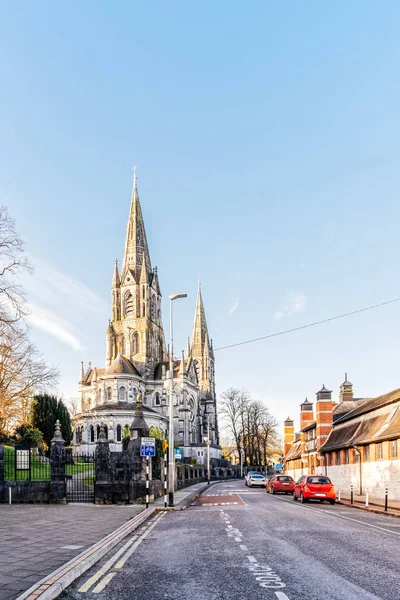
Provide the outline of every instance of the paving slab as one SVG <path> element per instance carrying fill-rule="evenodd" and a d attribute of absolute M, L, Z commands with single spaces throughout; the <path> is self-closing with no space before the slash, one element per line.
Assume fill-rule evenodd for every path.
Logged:
<path fill-rule="evenodd" d="M 2 550 L 0 554 L 0 600 L 12 600 L 44 577 L 76 556 L 86 548 L 97 542 L 125 523 L 143 510 L 144 506 L 140 505 L 118 506 L 105 506 L 72 504 L 68 505 L 33 505 L 16 504 L 12 505 L 0 505 L 0 545 Z M 71 545 L 75 548 L 63 548 Z"/>

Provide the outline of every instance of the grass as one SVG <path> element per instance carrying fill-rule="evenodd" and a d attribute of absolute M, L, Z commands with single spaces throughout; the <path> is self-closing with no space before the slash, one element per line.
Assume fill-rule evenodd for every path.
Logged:
<path fill-rule="evenodd" d="M 27 480 L 38 481 L 50 481 L 50 463 L 43 463 L 37 460 L 34 454 L 31 454 L 31 470 L 25 470 L 15 469 L 15 449 L 9 446 L 5 446 L 5 481 L 23 481 Z M 94 463 L 76 462 L 76 463 L 66 465 L 66 475 L 73 475 L 89 471 L 94 471 L 95 467 Z"/>

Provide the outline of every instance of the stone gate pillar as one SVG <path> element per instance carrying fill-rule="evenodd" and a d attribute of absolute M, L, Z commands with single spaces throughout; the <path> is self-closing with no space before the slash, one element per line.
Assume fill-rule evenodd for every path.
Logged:
<path fill-rule="evenodd" d="M 57 420 L 54 436 L 51 441 L 50 454 L 50 502 L 55 503 L 66 503 L 66 477 L 65 470 L 66 462 L 65 443 L 61 433 L 59 420 Z"/>
<path fill-rule="evenodd" d="M 104 425 L 101 423 L 99 435 L 96 445 L 95 454 L 95 504 L 112 504 L 112 479 L 111 456 L 109 445 L 109 442 L 106 437 Z"/>
<path fill-rule="evenodd" d="M 130 458 L 130 479 L 129 500 L 132 504 L 138 498 L 143 498 L 146 494 L 146 458 L 140 456 L 141 442 L 141 437 L 149 437 L 149 428 L 143 416 L 141 397 L 137 395 L 135 415 L 130 430 L 130 440 L 128 446 L 128 451 Z M 151 460 L 149 460 L 149 477 L 151 481 Z M 150 486 L 150 493 L 152 493 L 152 486 Z"/>

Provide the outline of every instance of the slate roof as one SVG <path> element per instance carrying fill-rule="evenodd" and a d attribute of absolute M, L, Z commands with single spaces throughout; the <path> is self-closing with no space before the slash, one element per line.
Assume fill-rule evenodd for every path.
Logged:
<path fill-rule="evenodd" d="M 400 437 L 400 398 L 397 398 L 398 402 L 397 405 L 392 405 L 394 401 L 382 405 L 382 401 L 377 402 L 378 399 L 372 399 L 366 403 L 369 406 L 362 406 L 352 411 L 352 414 L 357 413 L 353 418 L 349 418 L 349 415 L 345 415 L 341 420 L 336 422 L 330 434 L 320 452 L 324 452 L 349 447 L 360 444 L 361 445 Z M 377 408 L 370 408 L 375 405 Z M 386 397 L 392 396 L 387 394 Z"/>
<path fill-rule="evenodd" d="M 105 375 L 128 374 L 135 375 L 141 378 L 140 374 L 132 362 L 128 359 L 124 357 L 120 354 L 114 359 L 114 360 L 107 368 L 105 371 Z"/>
<path fill-rule="evenodd" d="M 285 458 L 285 461 L 293 460 L 301 458 L 301 442 L 299 441 L 294 441 L 288 453 Z"/>
<path fill-rule="evenodd" d="M 125 411 L 130 411 L 134 412 L 136 409 L 136 403 L 120 402 L 107 402 L 92 408 L 87 412 L 108 411 L 106 412 Z M 142 403 L 142 408 L 144 412 L 148 412 L 152 413 L 159 414 L 157 411 L 149 407 Z"/>
<path fill-rule="evenodd" d="M 386 405 L 393 403 L 400 400 L 400 388 L 388 393 L 375 398 L 367 399 L 358 407 L 352 411 L 348 413 L 342 417 L 335 423 L 343 422 L 347 420 L 352 419 L 355 417 L 375 410 Z"/>

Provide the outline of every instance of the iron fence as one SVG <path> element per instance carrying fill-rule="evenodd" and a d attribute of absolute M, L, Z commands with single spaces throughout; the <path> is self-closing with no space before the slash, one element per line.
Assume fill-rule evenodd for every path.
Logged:
<path fill-rule="evenodd" d="M 68 457 L 66 468 L 67 492 L 67 502 L 94 502 L 95 482 L 95 458 L 94 454 L 71 453 Z"/>
<path fill-rule="evenodd" d="M 5 481 L 46 481 L 50 480 L 50 462 L 48 458 L 39 454 L 38 449 L 27 446 L 19 446 L 13 447 L 9 446 L 5 446 L 4 451 L 4 469 Z"/>

